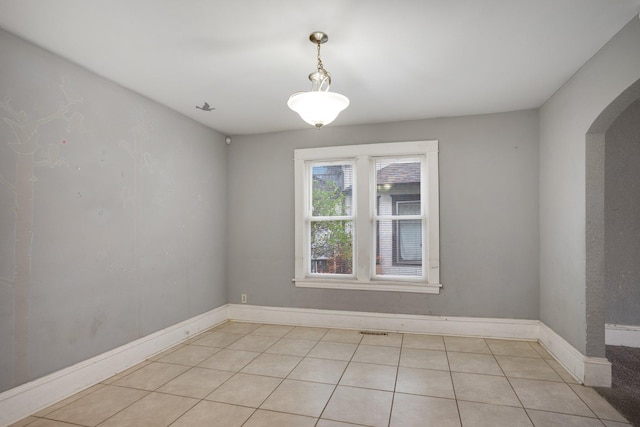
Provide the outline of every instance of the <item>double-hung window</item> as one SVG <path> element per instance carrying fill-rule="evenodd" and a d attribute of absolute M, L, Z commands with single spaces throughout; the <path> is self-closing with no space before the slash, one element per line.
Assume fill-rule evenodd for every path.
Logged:
<path fill-rule="evenodd" d="M 301 287 L 314 287 L 431 293 L 439 293 L 439 248 L 438 141 L 414 141 L 305 149 L 295 149 L 295 285 Z"/>

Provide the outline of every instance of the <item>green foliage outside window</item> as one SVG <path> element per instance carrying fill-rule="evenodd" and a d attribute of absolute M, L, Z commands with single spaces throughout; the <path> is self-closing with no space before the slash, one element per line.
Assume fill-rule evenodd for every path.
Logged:
<path fill-rule="evenodd" d="M 352 220 L 325 220 L 311 222 L 311 251 L 312 259 L 319 260 L 317 273 L 350 274 L 354 271 L 352 262 L 353 252 Z M 326 181 L 314 180 L 312 196 L 312 216 L 322 216 L 326 217 L 347 215 L 347 196 L 334 181 Z"/>

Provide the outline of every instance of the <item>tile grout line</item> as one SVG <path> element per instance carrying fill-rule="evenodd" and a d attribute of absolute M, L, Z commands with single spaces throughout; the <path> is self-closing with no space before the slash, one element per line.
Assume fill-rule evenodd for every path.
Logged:
<path fill-rule="evenodd" d="M 203 398 L 199 399 L 198 403 L 184 413 L 179 417 L 174 420 L 174 421 L 170 423 L 168 427 L 174 424 L 188 412 L 196 406 L 202 402 L 211 402 L 215 403 L 226 404 L 227 403 L 210 400 L 205 399 L 210 395 L 216 390 L 221 387 L 233 378 L 239 372 L 218 370 L 224 372 L 232 372 L 232 375 L 228 379 L 224 381 L 203 397 Z M 200 366 L 199 365 L 214 355 L 227 348 L 234 343 L 238 341 L 243 338 L 238 338 L 240 339 L 234 341 L 230 343 L 225 347 L 204 346 L 204 347 L 219 348 L 220 350 L 214 353 L 208 357 L 201 361 L 196 364 L 197 365 L 192 366 L 190 370 L 197 367 L 204 369 L 212 369 Z M 230 322 L 227 322 L 210 329 L 202 333 L 197 335 L 205 335 L 206 332 L 208 336 L 209 335 L 215 332 L 221 326 L 227 325 Z M 252 414 L 246 419 L 249 419 L 257 410 L 257 408 L 253 408 L 247 407 L 243 405 L 234 405 L 236 406 L 245 407 L 253 410 Z M 196 344 L 191 343 L 187 344 L 188 345 L 193 345 L 200 346 Z M 244 334 L 243 337 L 247 336 L 249 334 Z M 247 364 L 252 362 L 250 360 Z M 223 331 L 218 333 L 224 333 Z M 216 370 L 215 368 L 211 370 Z"/>
<path fill-rule="evenodd" d="M 452 390 L 454 394 L 454 399 L 458 415 L 458 419 L 460 423 L 460 426 L 462 426 L 462 420 L 459 402 L 454 381 L 453 380 L 453 374 L 451 368 L 451 364 L 449 358 L 449 352 L 447 349 L 446 340 L 442 337 L 443 342 L 446 359 L 447 359 L 449 378 L 451 382 Z"/>
<path fill-rule="evenodd" d="M 281 378 L 279 383 L 273 389 L 256 407 L 251 414 L 242 424 L 243 427 L 260 409 L 260 408 L 269 398 L 283 383 L 286 378 L 286 376 L 283 378 Z M 246 364 L 244 367 L 240 368 L 232 378 L 247 366 L 262 355 L 265 354 L 271 354 L 265 352 L 279 342 L 289 333 L 295 329 L 295 327 L 289 331 L 281 337 L 278 338 L 273 344 L 269 346 L 257 356 Z M 304 357 L 304 355 L 296 365 L 297 367 Z M 294 367 L 289 373 L 295 369 Z M 247 375 L 253 375 L 251 374 L 244 374 Z M 245 336 L 249 335 L 250 333 L 246 335 Z"/>
<path fill-rule="evenodd" d="M 521 408 L 530 422 L 532 426 L 535 426 L 534 422 L 530 415 L 526 409 L 520 397 L 516 391 L 514 387 L 501 364 L 497 361 L 496 355 L 488 342 L 487 345 L 489 347 L 492 356 L 502 373 L 508 384 L 510 388 L 513 392 L 521 406 Z"/>
<path fill-rule="evenodd" d="M 278 384 L 262 401 L 255 409 L 253 412 L 242 425 L 243 426 L 247 423 L 260 408 L 269 398 L 284 382 L 287 378 L 296 368 L 302 361 L 306 356 L 304 356 L 297 356 L 301 358 L 300 359 L 293 368 L 289 371 L 285 377 L 281 378 Z M 267 354 L 271 354 L 266 352 L 267 350 L 275 345 L 283 339 L 291 332 L 295 330 L 295 326 L 286 334 L 278 338 L 278 340 L 264 350 L 260 355 Z M 328 329 L 316 342 L 316 343 L 306 354 L 308 355 L 312 350 L 320 341 L 324 337 L 328 331 Z M 292 415 L 300 415 L 298 414 L 293 414 L 288 412 L 274 411 L 271 412 L 278 412 L 287 414 Z M 246 367 L 249 363 L 261 356 L 256 356 L 252 361 L 247 363 Z"/>
<path fill-rule="evenodd" d="M 395 401 L 396 396 L 397 384 L 399 373 L 400 365 L 402 357 L 404 339 L 405 333 L 401 333 L 400 351 L 398 355 L 398 359 L 396 368 L 396 372 L 393 391 L 391 404 L 388 421 L 388 426 L 391 427 L 391 422 L 393 413 L 393 409 Z"/>
<path fill-rule="evenodd" d="M 147 391 L 148 393 L 129 405 L 99 423 L 97 427 L 98 427 L 121 412 L 155 392 L 169 395 L 176 396 L 168 393 L 158 392 L 159 389 L 173 380 L 197 366 L 197 364 L 182 372 L 168 380 L 151 391 L 142 389 L 138 389 L 131 387 L 127 387 L 121 386 L 114 384 L 110 384 L 118 387 L 129 388 L 140 390 Z M 196 399 L 199 400 L 193 405 L 186 410 L 168 425 L 174 424 L 177 420 L 183 416 L 201 402 L 204 398 L 200 399 Z M 126 375 L 117 381 L 125 378 L 140 370 L 141 369 L 154 363 L 165 363 L 158 360 L 151 360 L 151 358 L 146 360 L 150 362 L 150 363 Z M 168 353 L 164 357 L 169 355 L 183 347 L 184 345 L 180 343 L 175 350 Z M 185 396 L 177 396 L 179 397 L 187 397 Z M 184 364 L 179 366 L 185 366 Z"/>
<path fill-rule="evenodd" d="M 336 383 L 333 390 L 319 415 L 316 425 L 320 422 L 321 419 L 336 391 L 338 386 L 345 374 L 356 353 L 362 342 L 363 338 L 364 337 L 360 337 L 360 339 L 357 344 L 343 371 Z"/>

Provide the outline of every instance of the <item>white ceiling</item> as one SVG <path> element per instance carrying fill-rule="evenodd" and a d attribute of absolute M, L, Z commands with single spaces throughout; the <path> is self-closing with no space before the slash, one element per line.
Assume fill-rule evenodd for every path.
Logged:
<path fill-rule="evenodd" d="M 320 1 L 282 0 L 0 0 L 0 27 L 167 106 L 203 124 L 229 135 L 269 132 L 310 127 L 285 105 L 290 94 L 311 87 L 306 76 L 316 68 L 316 48 L 307 38 L 316 29 L 328 33 L 330 42 L 322 46 L 322 62 L 333 78 L 332 90 L 348 96 L 351 103 L 332 126 L 385 122 L 519 110 L 539 107 L 616 33 L 640 11 L 640 0 L 330 0 Z M 206 113 L 194 107 L 206 101 L 217 110 Z"/>

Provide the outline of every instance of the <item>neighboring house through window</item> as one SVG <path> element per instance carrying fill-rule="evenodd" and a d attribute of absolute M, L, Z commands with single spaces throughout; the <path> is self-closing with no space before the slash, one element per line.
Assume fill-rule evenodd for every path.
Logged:
<path fill-rule="evenodd" d="M 439 268 L 438 141 L 405 142 L 317 148 L 295 150 L 295 205 L 296 267 L 294 280 L 297 286 L 433 293 L 439 293 Z"/>

